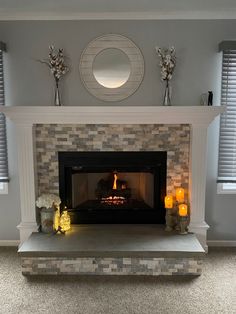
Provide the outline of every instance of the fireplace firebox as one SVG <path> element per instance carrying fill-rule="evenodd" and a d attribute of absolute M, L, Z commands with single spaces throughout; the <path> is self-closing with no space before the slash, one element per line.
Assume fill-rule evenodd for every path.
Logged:
<path fill-rule="evenodd" d="M 164 224 L 165 220 L 164 197 L 166 193 L 167 152 L 135 152 L 58 152 L 59 166 L 59 189 L 62 202 L 62 208 L 66 206 L 71 217 L 72 223 L 78 224 L 107 223 L 146 223 L 153 223 Z"/>

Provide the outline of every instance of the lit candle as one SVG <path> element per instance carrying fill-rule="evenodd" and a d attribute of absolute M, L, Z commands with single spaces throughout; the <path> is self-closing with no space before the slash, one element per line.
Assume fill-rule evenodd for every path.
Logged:
<path fill-rule="evenodd" d="M 182 188 L 177 188 L 176 191 L 176 200 L 179 202 L 183 202 L 184 200 L 184 189 Z"/>
<path fill-rule="evenodd" d="M 165 195 L 165 208 L 169 209 L 173 208 L 173 197 L 171 195 L 167 195 L 166 197 Z"/>
<path fill-rule="evenodd" d="M 179 207 L 179 216 L 184 217 L 188 215 L 188 209 L 186 204 L 180 204 Z"/>

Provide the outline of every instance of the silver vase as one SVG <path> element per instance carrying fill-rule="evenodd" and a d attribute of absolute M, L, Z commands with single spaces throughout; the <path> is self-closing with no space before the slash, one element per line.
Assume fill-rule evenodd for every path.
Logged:
<path fill-rule="evenodd" d="M 171 88 L 169 80 L 164 81 L 166 82 L 164 96 L 163 102 L 163 106 L 171 106 Z"/>
<path fill-rule="evenodd" d="M 59 82 L 56 82 L 55 88 L 54 103 L 55 106 L 59 106 L 63 105 L 61 103 L 61 97 L 59 87 Z"/>
<path fill-rule="evenodd" d="M 42 208 L 40 212 L 41 218 L 41 231 L 44 233 L 52 233 L 54 232 L 54 228 L 55 214 L 56 212 L 54 208 Z"/>

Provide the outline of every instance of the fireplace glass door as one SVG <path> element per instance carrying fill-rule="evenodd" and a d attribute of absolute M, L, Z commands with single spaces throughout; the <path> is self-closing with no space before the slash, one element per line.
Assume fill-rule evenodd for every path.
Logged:
<path fill-rule="evenodd" d="M 164 207 L 163 205 L 166 187 L 166 152 L 59 152 L 59 174 L 60 194 L 62 201 L 62 205 L 67 207 L 73 223 L 164 223 Z"/>

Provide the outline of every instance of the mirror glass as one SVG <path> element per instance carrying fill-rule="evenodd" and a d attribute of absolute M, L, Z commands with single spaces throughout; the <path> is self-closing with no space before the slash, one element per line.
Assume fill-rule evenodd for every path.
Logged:
<path fill-rule="evenodd" d="M 125 84 L 128 80 L 131 72 L 131 66 L 130 61 L 128 57 L 122 50 L 114 48 L 109 48 L 101 51 L 95 58 L 93 64 L 93 74 L 98 83 L 103 86 L 107 88 L 116 88 L 120 87 Z"/>

